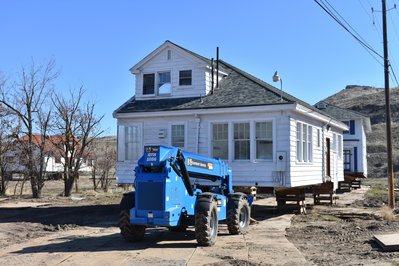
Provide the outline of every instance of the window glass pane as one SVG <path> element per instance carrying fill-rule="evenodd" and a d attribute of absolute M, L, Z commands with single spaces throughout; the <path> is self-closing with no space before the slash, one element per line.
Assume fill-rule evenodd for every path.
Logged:
<path fill-rule="evenodd" d="M 143 93 L 144 95 L 149 94 L 154 94 L 155 75 L 156 74 L 144 74 L 143 77 Z"/>
<path fill-rule="evenodd" d="M 238 123 L 234 124 L 234 159 L 241 160 L 246 160 L 250 159 L 250 135 L 249 133 L 250 127 L 249 123 Z"/>
<path fill-rule="evenodd" d="M 272 122 L 258 122 L 255 126 L 256 130 L 255 134 L 256 142 L 256 159 L 272 159 L 273 151 L 272 126 Z"/>
<path fill-rule="evenodd" d="M 213 124 L 213 144 L 212 151 L 213 157 L 224 159 L 228 159 L 228 125 L 229 124 L 226 123 L 222 124 Z"/>
<path fill-rule="evenodd" d="M 296 145 L 297 153 L 297 161 L 302 161 L 302 145 L 301 136 L 302 124 L 298 122 L 297 125 L 297 141 Z"/>
<path fill-rule="evenodd" d="M 125 127 L 125 160 L 132 160 L 134 161 L 138 159 L 140 153 L 142 148 L 140 144 L 140 135 L 139 126 L 131 126 L 129 127 Z"/>
<path fill-rule="evenodd" d="M 182 70 L 184 71 L 179 71 L 179 84 L 180 86 L 185 85 L 191 85 L 192 83 L 192 70 Z"/>
<path fill-rule="evenodd" d="M 182 148 L 184 148 L 185 140 L 185 134 L 184 125 L 172 125 L 172 135 L 171 137 L 172 141 L 171 145 L 175 147 Z"/>

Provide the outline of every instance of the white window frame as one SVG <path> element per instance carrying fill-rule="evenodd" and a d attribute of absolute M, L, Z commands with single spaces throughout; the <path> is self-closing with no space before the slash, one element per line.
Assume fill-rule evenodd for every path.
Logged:
<path fill-rule="evenodd" d="M 313 163 L 313 155 L 314 151 L 313 138 L 313 130 L 314 126 L 303 122 L 297 121 L 296 124 L 296 161 L 299 163 Z"/>
<path fill-rule="evenodd" d="M 169 95 L 172 93 L 172 71 L 170 70 L 166 70 L 162 71 L 158 71 L 156 74 L 156 78 L 155 79 L 156 83 L 155 85 L 156 87 L 155 94 L 162 96 Z M 159 89 L 160 89 L 161 86 L 159 86 L 160 84 L 160 80 L 159 75 L 163 73 L 169 73 L 170 79 L 170 83 L 169 81 L 170 87 L 170 92 L 166 93 L 160 93 Z M 165 84 L 167 83 L 162 83 Z"/>
<path fill-rule="evenodd" d="M 172 143 L 173 135 L 172 137 L 173 132 L 172 130 L 173 126 L 177 126 L 180 125 L 184 126 L 184 147 L 179 147 L 180 149 L 185 150 L 187 149 L 187 129 L 188 131 L 187 123 L 185 122 L 173 122 L 175 123 L 170 123 L 169 130 L 170 134 L 169 135 L 169 140 L 170 146 L 173 146 L 174 148 L 173 141 Z"/>
<path fill-rule="evenodd" d="M 194 76 L 194 71 L 193 69 L 189 69 L 185 68 L 186 69 L 179 69 L 177 72 L 177 80 L 178 78 L 177 82 L 178 86 L 182 88 L 185 88 L 193 86 Z M 180 72 L 182 71 L 191 71 L 191 84 L 187 85 L 180 85 Z"/>
<path fill-rule="evenodd" d="M 153 72 L 155 71 L 151 72 L 146 72 L 142 74 L 141 79 L 141 92 L 143 97 L 151 97 L 156 95 L 157 91 L 157 72 Z M 153 74 L 154 76 L 154 92 L 151 94 L 144 94 L 144 75 L 148 75 L 149 74 Z"/>
<path fill-rule="evenodd" d="M 254 160 L 259 161 L 272 161 L 274 157 L 274 149 L 275 151 L 274 142 L 275 144 L 274 137 L 275 133 L 274 132 L 274 122 L 271 120 L 262 120 L 260 121 L 253 121 L 253 140 L 252 138 L 254 148 L 253 151 L 254 157 L 253 155 Z M 272 147 L 271 158 L 265 159 L 263 159 L 257 158 L 257 149 L 258 149 L 257 145 L 256 130 L 256 125 L 259 123 L 270 123 L 271 125 L 271 131 L 272 137 L 271 135 L 271 140 L 267 139 L 258 139 L 261 140 L 266 140 L 271 141 Z"/>
<path fill-rule="evenodd" d="M 130 123 L 128 124 L 122 124 L 118 125 L 117 148 L 117 161 L 122 162 L 136 162 L 140 157 L 143 151 L 143 124 L 141 123 Z M 129 127 L 137 127 L 138 129 L 138 140 L 136 141 L 138 149 L 137 150 L 135 154 L 133 154 L 133 158 L 127 159 L 127 151 L 126 128 L 128 128 Z"/>
<path fill-rule="evenodd" d="M 236 121 L 238 122 L 233 122 L 233 140 L 232 138 L 233 144 L 233 158 L 231 158 L 235 161 L 247 161 L 251 160 L 252 147 L 251 142 L 251 122 L 249 121 Z M 235 142 L 238 141 L 248 141 L 249 147 L 249 154 L 248 158 L 242 159 L 236 159 L 236 155 Z M 248 131 L 249 129 L 248 135 L 248 139 L 236 139 L 234 138 L 235 130 L 234 128 L 236 124 L 248 124 Z"/>
<path fill-rule="evenodd" d="M 213 139 L 213 124 L 228 124 L 228 163 L 237 162 L 246 162 L 250 161 L 255 162 L 259 161 L 262 162 L 273 162 L 277 159 L 275 154 L 277 142 L 276 135 L 277 137 L 276 128 L 276 122 L 275 118 L 271 118 L 267 119 L 255 119 L 253 120 L 231 119 L 227 121 L 222 119 L 212 120 L 208 122 L 208 133 L 211 142 Z M 272 159 L 256 159 L 256 122 L 270 122 L 272 125 Z M 235 159 L 234 148 L 234 123 L 250 123 L 250 159 Z M 213 157 L 213 144 L 208 145 L 208 156 Z"/>
<path fill-rule="evenodd" d="M 229 133 L 230 135 L 229 123 L 227 122 L 212 122 L 211 124 L 210 122 L 210 127 L 211 135 L 210 133 L 211 139 L 211 157 L 215 157 L 214 152 L 214 141 L 215 143 L 214 134 L 214 130 L 213 130 L 215 125 L 227 125 L 227 139 L 225 140 L 227 145 L 227 151 L 226 158 L 222 158 L 220 159 L 227 160 L 229 159 L 230 148 L 229 147 Z M 224 140 L 219 140 L 222 141 Z"/>

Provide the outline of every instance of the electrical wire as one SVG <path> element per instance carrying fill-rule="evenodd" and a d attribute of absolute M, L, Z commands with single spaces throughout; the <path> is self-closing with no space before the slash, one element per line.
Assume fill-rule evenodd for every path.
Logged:
<path fill-rule="evenodd" d="M 382 66 L 384 65 L 376 58 L 378 57 L 383 60 L 383 56 L 381 55 L 372 48 L 369 44 L 362 40 L 363 39 L 355 30 L 355 34 L 346 26 L 344 24 L 328 7 L 324 2 L 320 4 L 319 0 L 313 0 L 332 18 L 343 28 L 354 38 L 358 41 L 361 45 L 376 61 L 378 63 Z M 353 29 L 350 25 L 346 22 L 351 29 Z M 328 5 L 332 7 L 329 3 Z M 324 0 L 320 0 L 321 2 Z M 343 17 L 339 15 L 341 18 Z M 356 36 L 356 34 L 358 35 L 360 36 Z"/>
<path fill-rule="evenodd" d="M 360 40 L 366 44 L 367 44 L 367 46 L 371 47 L 361 36 L 345 19 L 345 18 L 341 16 L 339 12 L 327 1 L 329 0 L 324 0 L 327 4 L 335 13 L 336 14 L 344 21 L 347 26 L 348 24 L 348 26 L 356 35 L 357 36 L 358 36 Z M 323 0 L 319 0 L 322 1 L 323 3 Z"/>

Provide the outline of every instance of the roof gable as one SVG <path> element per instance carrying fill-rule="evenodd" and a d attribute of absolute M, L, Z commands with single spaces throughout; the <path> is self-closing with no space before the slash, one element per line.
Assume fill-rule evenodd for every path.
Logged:
<path fill-rule="evenodd" d="M 140 68 L 157 56 L 163 51 L 167 49 L 171 49 L 177 51 L 177 52 L 186 56 L 189 58 L 191 58 L 195 61 L 199 63 L 210 64 L 210 60 L 193 52 L 190 51 L 167 40 L 160 46 L 153 51 L 137 63 L 132 67 L 131 66 L 130 70 L 132 73 L 136 73 L 140 72 Z"/>

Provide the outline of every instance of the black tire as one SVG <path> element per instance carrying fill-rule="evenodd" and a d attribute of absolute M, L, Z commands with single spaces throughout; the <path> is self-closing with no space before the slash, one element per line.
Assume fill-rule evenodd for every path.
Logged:
<path fill-rule="evenodd" d="M 134 225 L 130 223 L 130 210 L 121 210 L 120 217 L 119 226 L 121 233 L 125 240 L 129 241 L 130 242 L 135 242 L 143 240 L 145 233 L 145 226 L 141 225 Z"/>
<path fill-rule="evenodd" d="M 229 201 L 227 213 L 227 223 L 228 229 L 230 234 L 234 235 L 241 234 L 245 234 L 249 230 L 250 218 L 250 209 L 248 201 L 245 197 L 241 196 L 242 197 L 233 197 L 229 198 Z"/>
<path fill-rule="evenodd" d="M 218 222 L 217 205 L 216 201 L 212 200 L 212 201 L 209 205 L 209 210 L 199 212 L 195 214 L 195 234 L 198 244 L 202 246 L 211 246 L 215 244 L 217 236 L 218 230 Z"/>

